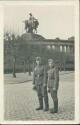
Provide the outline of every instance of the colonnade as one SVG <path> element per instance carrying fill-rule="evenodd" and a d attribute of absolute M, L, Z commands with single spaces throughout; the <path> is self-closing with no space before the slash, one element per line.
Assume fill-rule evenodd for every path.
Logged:
<path fill-rule="evenodd" d="M 74 46 L 72 45 L 47 45 L 48 50 L 49 49 L 52 49 L 56 51 L 69 53 L 74 53 Z"/>

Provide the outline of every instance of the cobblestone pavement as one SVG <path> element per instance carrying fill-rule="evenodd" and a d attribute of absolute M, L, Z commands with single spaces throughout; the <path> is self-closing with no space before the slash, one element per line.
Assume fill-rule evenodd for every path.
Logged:
<path fill-rule="evenodd" d="M 74 118 L 74 73 L 72 72 L 64 74 L 60 74 L 60 85 L 58 93 L 59 101 L 59 112 L 53 115 L 54 114 L 50 114 L 49 110 L 48 112 L 40 111 L 36 111 L 35 109 L 38 105 L 37 95 L 35 91 L 32 90 L 32 81 L 24 82 L 26 83 L 14 84 L 4 84 L 5 106 L 5 111 L 4 116 L 5 120 L 37 120 L 73 120 Z M 49 93 L 49 105 L 51 109 L 52 107 L 52 101 Z M 5 78 L 6 83 L 8 81 L 8 77 L 9 79 L 8 74 Z M 7 77 L 7 81 L 6 80 Z"/>

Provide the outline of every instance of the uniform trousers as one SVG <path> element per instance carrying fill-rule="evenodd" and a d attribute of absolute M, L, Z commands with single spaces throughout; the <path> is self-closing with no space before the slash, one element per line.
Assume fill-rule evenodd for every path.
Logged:
<path fill-rule="evenodd" d="M 43 100 L 44 98 L 45 109 L 49 108 L 48 99 L 47 86 L 45 87 L 42 85 L 38 85 L 36 87 L 37 89 L 37 93 L 39 101 L 40 107 L 44 108 L 43 107 Z"/>

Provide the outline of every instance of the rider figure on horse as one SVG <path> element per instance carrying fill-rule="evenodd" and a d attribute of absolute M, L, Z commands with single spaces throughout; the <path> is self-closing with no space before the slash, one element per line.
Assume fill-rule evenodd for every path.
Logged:
<path fill-rule="evenodd" d="M 30 17 L 29 18 L 28 23 L 32 25 L 33 28 L 34 21 L 37 19 L 33 17 L 35 16 L 32 15 L 32 13 L 29 13 Z"/>
<path fill-rule="evenodd" d="M 30 16 L 28 22 L 34 30 L 34 28 L 37 28 L 35 26 L 37 25 L 35 25 L 38 20 L 31 14 L 33 13 L 29 13 Z"/>
<path fill-rule="evenodd" d="M 33 33 L 33 31 L 37 33 L 37 29 L 39 24 L 38 20 L 31 14 L 33 13 L 29 13 L 29 19 L 27 20 L 25 20 L 25 28 L 26 32 Z"/>

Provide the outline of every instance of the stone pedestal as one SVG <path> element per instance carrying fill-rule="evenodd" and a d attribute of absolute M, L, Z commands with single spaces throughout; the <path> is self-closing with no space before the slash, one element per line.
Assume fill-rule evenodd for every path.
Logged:
<path fill-rule="evenodd" d="M 29 33 L 25 33 L 21 36 L 23 40 L 41 40 L 45 39 L 45 38 L 38 34 Z"/>

